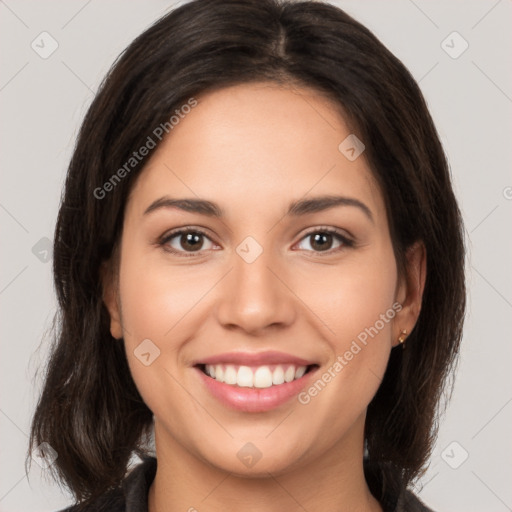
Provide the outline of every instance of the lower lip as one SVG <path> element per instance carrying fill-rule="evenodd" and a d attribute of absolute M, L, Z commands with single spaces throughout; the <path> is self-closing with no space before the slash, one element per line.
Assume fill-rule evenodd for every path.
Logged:
<path fill-rule="evenodd" d="M 307 373 L 300 378 L 288 383 L 273 386 L 266 388 L 255 388 L 241 387 L 220 382 L 208 376 L 199 367 L 193 367 L 199 374 L 207 388 L 212 394 L 225 405 L 234 409 L 245 412 L 264 412 L 275 408 L 285 403 L 298 394 L 308 383 L 311 377 L 319 367 L 314 367 Z"/>

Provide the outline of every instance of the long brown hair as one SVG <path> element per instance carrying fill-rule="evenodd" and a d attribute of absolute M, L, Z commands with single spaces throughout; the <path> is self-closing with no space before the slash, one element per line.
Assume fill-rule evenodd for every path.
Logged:
<path fill-rule="evenodd" d="M 140 396 L 131 377 L 122 343 L 111 338 L 108 313 L 101 297 L 100 266 L 110 259 L 120 237 L 127 195 L 148 157 L 143 158 L 101 198 L 97 192 L 177 109 L 202 92 L 239 83 L 265 80 L 311 87 L 335 100 L 366 147 L 365 155 L 378 182 L 385 201 L 396 259 L 403 273 L 405 251 L 417 240 L 423 241 L 427 254 L 427 276 L 420 316 L 404 350 L 393 349 L 382 384 L 368 409 L 365 433 L 370 461 L 381 464 L 390 485 L 405 486 L 421 472 L 431 451 L 436 432 L 438 405 L 458 352 L 465 308 L 464 245 L 462 220 L 452 188 L 448 165 L 437 133 L 419 87 L 402 63 L 367 29 L 337 7 L 326 3 L 271 0 L 195 0 L 171 11 L 134 40 L 113 65 L 85 116 L 68 170 L 54 237 L 54 280 L 58 302 L 55 335 L 46 372 L 46 379 L 32 422 L 30 449 L 47 441 L 59 455 L 50 469 L 72 491 L 77 501 L 86 503 L 122 482 L 132 453 L 143 450 L 142 440 L 152 423 L 152 414 Z"/>

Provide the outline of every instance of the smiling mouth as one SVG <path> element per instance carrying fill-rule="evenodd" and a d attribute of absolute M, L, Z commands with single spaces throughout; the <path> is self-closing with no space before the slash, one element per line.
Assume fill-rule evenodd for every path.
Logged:
<path fill-rule="evenodd" d="M 204 374 L 214 380 L 234 387 L 257 388 L 266 388 L 279 386 L 299 379 L 320 367 L 316 364 L 304 366 L 288 363 L 286 364 L 274 364 L 268 365 L 250 366 L 230 364 L 218 364 L 212 365 L 200 364 L 196 365 Z"/>

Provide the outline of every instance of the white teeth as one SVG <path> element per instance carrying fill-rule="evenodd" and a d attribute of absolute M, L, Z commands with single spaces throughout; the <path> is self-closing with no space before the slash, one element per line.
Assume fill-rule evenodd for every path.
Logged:
<path fill-rule="evenodd" d="M 237 385 L 241 387 L 253 387 L 254 376 L 252 371 L 250 367 L 244 366 L 240 366 L 238 371 L 237 378 Z"/>
<path fill-rule="evenodd" d="M 222 365 L 221 366 L 220 364 L 215 366 L 215 372 L 214 379 L 215 377 L 217 381 L 224 382 L 224 371 Z"/>
<path fill-rule="evenodd" d="M 259 388 L 266 388 L 272 386 L 273 383 L 272 374 L 268 366 L 263 366 L 258 368 L 254 374 L 254 387 Z"/>
<path fill-rule="evenodd" d="M 273 370 L 267 365 L 257 367 L 239 366 L 237 371 L 235 365 L 226 365 L 218 364 L 216 365 L 205 365 L 205 373 L 216 380 L 231 385 L 236 385 L 240 387 L 259 388 L 267 388 L 273 386 L 291 382 L 302 377 L 306 372 L 307 366 L 281 365 L 273 366 Z"/>
<path fill-rule="evenodd" d="M 306 367 L 302 366 L 303 367 L 298 367 L 295 372 L 295 379 L 301 378 L 305 373 L 306 369 Z"/>
<path fill-rule="evenodd" d="M 282 367 L 283 366 L 277 366 L 274 371 L 272 377 L 272 383 L 275 385 L 283 384 L 284 382 L 284 371 Z"/>
<path fill-rule="evenodd" d="M 285 382 L 288 382 L 286 383 L 293 381 L 295 376 L 295 369 L 293 366 L 289 366 L 285 372 L 284 375 Z"/>
<path fill-rule="evenodd" d="M 224 383 L 229 384 L 233 385 L 237 384 L 237 373 L 233 365 L 227 365 L 225 370 L 224 377 Z"/>

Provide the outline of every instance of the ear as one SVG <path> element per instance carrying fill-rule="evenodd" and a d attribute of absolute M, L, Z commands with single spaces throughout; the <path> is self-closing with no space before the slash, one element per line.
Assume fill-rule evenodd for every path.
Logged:
<path fill-rule="evenodd" d="M 100 269 L 103 295 L 103 300 L 109 312 L 110 318 L 110 331 L 112 336 L 116 339 L 122 339 L 123 333 L 120 311 L 120 307 L 118 289 L 118 281 L 113 271 L 111 262 L 103 262 Z"/>
<path fill-rule="evenodd" d="M 422 241 L 418 241 L 408 248 L 405 255 L 406 263 L 406 275 L 402 278 L 397 290 L 397 300 L 402 305 L 402 309 L 396 314 L 393 333 L 392 347 L 399 344 L 398 340 L 403 330 L 407 331 L 407 335 L 411 333 L 416 323 L 420 313 L 426 277 L 426 249 Z"/>

